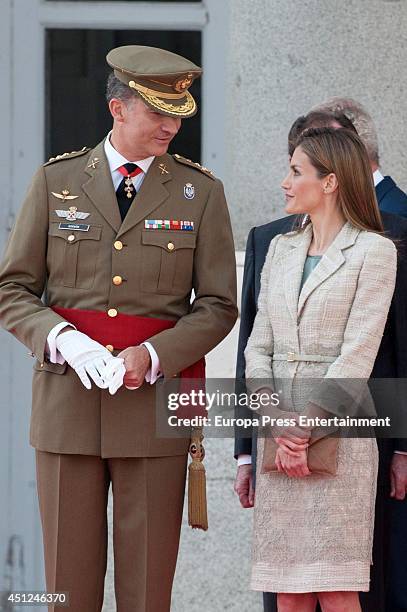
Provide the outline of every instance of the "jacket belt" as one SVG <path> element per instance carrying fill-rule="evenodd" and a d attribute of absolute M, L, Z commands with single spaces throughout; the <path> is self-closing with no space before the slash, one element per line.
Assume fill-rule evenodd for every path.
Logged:
<path fill-rule="evenodd" d="M 285 354 L 272 354 L 272 360 L 275 361 L 299 362 L 302 361 L 307 362 L 328 363 L 332 363 L 338 358 L 334 356 L 329 356 L 310 354 L 301 354 L 293 352 L 289 352 Z"/>

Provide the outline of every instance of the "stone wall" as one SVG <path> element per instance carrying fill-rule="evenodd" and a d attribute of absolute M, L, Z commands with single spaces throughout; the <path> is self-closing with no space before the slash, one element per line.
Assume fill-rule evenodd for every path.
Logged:
<path fill-rule="evenodd" d="M 407 3 L 403 0 L 344 0 L 340 3 L 330 0 L 233 0 L 231 4 L 228 90 L 227 167 L 225 179 L 233 220 L 237 249 L 243 249 L 249 228 L 284 215 L 284 204 L 280 184 L 287 170 L 287 133 L 296 116 L 307 112 L 310 107 L 334 95 L 349 96 L 363 103 L 374 118 L 379 132 L 383 173 L 391 174 L 403 189 L 407 188 L 404 144 L 407 138 L 407 124 L 404 118 L 407 87 L 405 68 L 407 61 Z"/>

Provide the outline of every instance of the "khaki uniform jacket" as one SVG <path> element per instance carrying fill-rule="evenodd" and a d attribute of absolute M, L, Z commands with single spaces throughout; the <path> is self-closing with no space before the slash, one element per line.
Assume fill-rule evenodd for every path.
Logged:
<path fill-rule="evenodd" d="M 205 355 L 229 333 L 237 317 L 234 245 L 222 183 L 188 160 L 167 154 L 154 160 L 125 219 L 122 224 L 103 142 L 93 150 L 71 154 L 46 164 L 37 171 L 11 235 L 0 271 L 0 324 L 26 345 L 36 358 L 33 381 L 33 400 L 30 437 L 33 446 L 42 451 L 96 455 L 106 457 L 169 456 L 187 452 L 188 439 L 157 438 L 155 430 L 155 388 L 147 383 L 134 392 L 122 388 L 113 396 L 93 385 L 90 391 L 85 389 L 74 371 L 67 365 L 49 364 L 44 355 L 47 337 L 51 329 L 63 320 L 49 306 L 102 311 L 115 309 L 120 313 L 175 320 L 177 325 L 148 339 L 158 354 L 164 376 L 169 379 Z M 55 210 L 67 210 L 71 205 L 90 216 L 84 221 L 75 221 L 90 225 L 89 231 L 60 230 L 61 219 Z M 189 220 L 194 222 L 194 231 L 145 230 L 145 219 Z M 77 199 L 62 201 L 51 193 L 60 194 L 66 190 Z M 192 184 L 196 195 L 189 200 L 184 193 L 185 184 Z M 111 281 L 118 274 L 125 280 L 117 286 Z M 190 299 L 192 289 L 196 294 L 191 306 Z M 123 246 L 120 250 L 114 247 L 119 240 Z"/>

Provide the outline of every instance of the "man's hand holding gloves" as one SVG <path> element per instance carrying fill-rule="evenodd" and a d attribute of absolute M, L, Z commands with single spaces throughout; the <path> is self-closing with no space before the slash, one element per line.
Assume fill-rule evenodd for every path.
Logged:
<path fill-rule="evenodd" d="M 56 340 L 56 347 L 66 361 L 75 371 L 83 384 L 87 389 L 91 389 L 91 379 L 100 389 L 109 389 L 110 394 L 114 395 L 118 389 L 122 386 L 126 370 L 124 364 L 124 359 L 113 356 L 106 348 L 83 333 L 75 330 L 71 330 L 58 334 Z"/>

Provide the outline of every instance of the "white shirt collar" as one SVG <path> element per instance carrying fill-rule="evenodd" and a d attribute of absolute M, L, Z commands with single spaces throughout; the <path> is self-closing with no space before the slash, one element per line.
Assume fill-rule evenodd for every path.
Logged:
<path fill-rule="evenodd" d="M 110 170 L 112 174 L 120 167 L 130 161 L 120 154 L 113 146 L 110 141 L 111 132 L 110 131 L 105 140 L 104 147 L 105 153 L 109 164 Z M 144 173 L 146 174 L 155 158 L 156 157 L 152 156 L 141 160 L 133 161 L 129 163 L 134 163 L 143 170 Z"/>
<path fill-rule="evenodd" d="M 384 177 L 381 173 L 379 169 L 378 169 L 373 173 L 374 184 L 375 188 L 384 178 Z"/>

